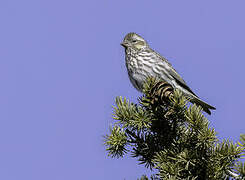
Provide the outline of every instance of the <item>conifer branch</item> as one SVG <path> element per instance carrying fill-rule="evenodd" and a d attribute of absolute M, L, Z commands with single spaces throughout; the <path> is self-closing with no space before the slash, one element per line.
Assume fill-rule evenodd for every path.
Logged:
<path fill-rule="evenodd" d="M 202 113 L 202 107 L 195 105 L 188 105 L 188 99 L 182 95 L 181 91 L 175 90 L 166 82 L 161 82 L 157 79 L 149 78 L 144 86 L 144 95 L 138 99 L 138 104 L 134 104 L 125 98 L 117 97 L 113 115 L 115 122 L 110 131 L 110 134 L 105 136 L 105 144 L 109 156 L 114 157 L 121 157 L 126 153 L 138 159 L 140 164 L 144 164 L 147 168 L 155 169 L 159 172 L 155 174 L 150 179 L 193 179 L 204 180 L 208 179 L 215 180 L 226 179 L 230 178 L 237 179 L 245 179 L 245 164 L 238 160 L 244 156 L 245 152 L 245 135 L 241 135 L 240 141 L 237 144 L 227 139 L 222 141 L 217 140 L 216 131 L 210 127 L 208 119 Z M 142 176 L 141 179 L 149 179 L 145 176 Z"/>

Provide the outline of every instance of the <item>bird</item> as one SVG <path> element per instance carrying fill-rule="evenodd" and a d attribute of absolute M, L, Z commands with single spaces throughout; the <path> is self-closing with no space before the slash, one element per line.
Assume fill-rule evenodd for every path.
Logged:
<path fill-rule="evenodd" d="M 145 82 L 148 77 L 152 77 L 157 78 L 164 81 L 168 83 L 175 89 L 179 89 L 183 94 L 191 99 L 190 102 L 194 103 L 202 107 L 203 111 L 204 111 L 210 115 L 211 114 L 211 110 L 215 110 L 216 108 L 210 105 L 203 101 L 196 95 L 182 78 L 172 66 L 168 61 L 168 60 L 152 49 L 150 47 L 146 40 L 139 35 L 133 32 L 126 34 L 121 44 L 125 50 L 125 60 L 128 76 L 132 84 L 138 91 L 143 92 L 143 86 Z"/>

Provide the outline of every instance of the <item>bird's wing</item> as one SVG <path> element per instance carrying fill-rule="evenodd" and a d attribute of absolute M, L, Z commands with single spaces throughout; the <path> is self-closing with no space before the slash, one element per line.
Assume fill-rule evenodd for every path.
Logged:
<path fill-rule="evenodd" d="M 160 58 L 169 65 L 169 68 L 167 68 L 168 71 L 171 76 L 175 79 L 178 84 L 187 90 L 195 96 L 198 97 L 187 85 L 186 83 L 177 72 L 167 60 L 168 59 L 166 59 L 159 54 L 160 53 L 155 52 L 159 57 Z"/>

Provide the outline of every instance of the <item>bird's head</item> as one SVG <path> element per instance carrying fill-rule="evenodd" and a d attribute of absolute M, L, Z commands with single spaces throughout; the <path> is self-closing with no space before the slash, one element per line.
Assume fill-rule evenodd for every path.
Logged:
<path fill-rule="evenodd" d="M 135 33 L 128 33 L 125 37 L 122 43 L 120 44 L 124 47 L 126 48 L 124 49 L 131 48 L 132 48 L 136 50 L 140 50 L 148 47 L 148 44 L 147 43 L 142 37 Z"/>

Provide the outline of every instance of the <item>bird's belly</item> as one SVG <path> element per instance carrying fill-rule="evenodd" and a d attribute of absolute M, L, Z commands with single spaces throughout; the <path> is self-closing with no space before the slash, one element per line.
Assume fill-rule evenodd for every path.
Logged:
<path fill-rule="evenodd" d="M 128 72 L 129 78 L 134 87 L 138 90 L 142 92 L 144 83 L 147 77 L 154 77 L 165 81 L 174 86 L 173 81 L 172 83 L 173 79 L 167 71 L 165 62 L 162 61 L 158 62 L 152 62 L 154 61 L 150 58 L 149 58 L 138 56 L 139 57 L 130 58 L 126 58 L 126 64 Z"/>
<path fill-rule="evenodd" d="M 148 75 L 148 73 L 146 73 L 142 72 L 142 70 L 134 68 L 134 71 L 132 71 L 128 70 L 128 75 L 130 80 L 133 85 L 138 91 L 142 92 L 144 83 Z"/>
<path fill-rule="evenodd" d="M 143 88 L 143 86 L 148 76 L 149 77 L 153 77 L 166 81 L 172 85 L 173 85 L 169 77 L 164 71 L 158 71 L 154 70 L 154 68 L 150 66 L 142 64 L 143 65 L 139 65 L 133 66 L 129 64 L 128 67 L 128 72 L 129 78 L 134 87 L 139 91 L 142 92 Z"/>

